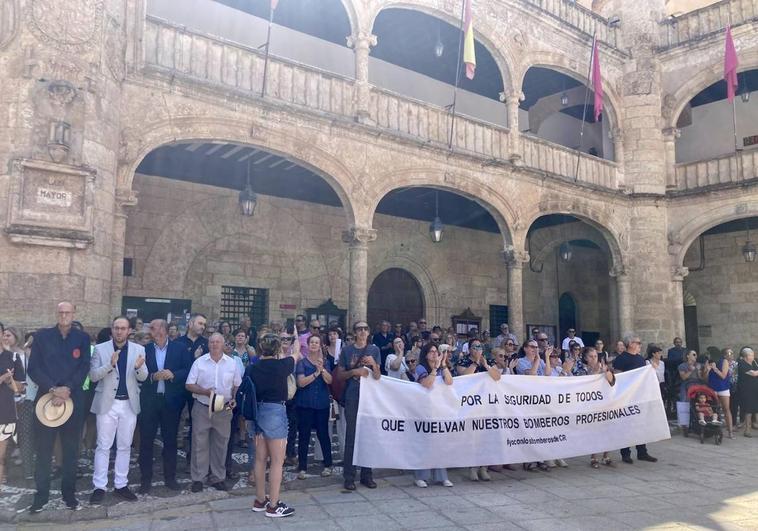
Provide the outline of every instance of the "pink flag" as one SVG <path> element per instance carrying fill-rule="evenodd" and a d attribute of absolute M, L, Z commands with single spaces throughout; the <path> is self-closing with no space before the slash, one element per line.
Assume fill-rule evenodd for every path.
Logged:
<path fill-rule="evenodd" d="M 469 79 L 474 79 L 476 66 L 475 48 L 475 44 L 471 6 L 472 0 L 465 0 L 464 13 L 464 45 L 463 60 L 466 66 L 466 77 Z"/>
<path fill-rule="evenodd" d="M 603 110 L 603 103 L 604 95 L 603 91 L 599 55 L 599 44 L 596 37 L 593 39 L 592 62 L 592 69 L 591 80 L 594 93 L 594 117 L 596 122 L 598 121 L 599 117 Z"/>
<path fill-rule="evenodd" d="M 276 9 L 277 5 L 279 0 L 271 0 L 271 9 L 274 10 Z"/>
<path fill-rule="evenodd" d="M 729 102 L 733 102 L 738 86 L 738 80 L 737 71 L 739 64 L 738 58 L 735 49 L 730 26 L 727 26 L 726 31 L 725 53 L 724 60 L 724 78 L 727 84 L 727 98 Z"/>

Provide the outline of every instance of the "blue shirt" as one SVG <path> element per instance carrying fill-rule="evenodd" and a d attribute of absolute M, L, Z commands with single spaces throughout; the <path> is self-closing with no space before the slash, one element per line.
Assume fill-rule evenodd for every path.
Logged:
<path fill-rule="evenodd" d="M 295 396 L 295 405 L 298 407 L 314 409 L 327 409 L 330 405 L 330 393 L 327 385 L 323 378 L 319 375 L 313 382 L 304 387 L 299 388 Z M 295 372 L 296 378 L 300 376 L 309 376 L 317 372 L 316 366 L 310 362 L 309 358 L 305 357 L 298 361 Z M 328 370 L 325 365 L 325 369 Z"/>
<path fill-rule="evenodd" d="M 381 357 L 379 348 L 375 345 L 369 344 L 362 348 L 355 347 L 355 343 L 347 346 L 341 351 L 338 363 L 346 370 L 352 370 L 356 361 L 365 356 L 372 356 L 377 365 L 381 364 Z M 343 397 L 344 401 L 358 401 L 360 393 L 360 377 L 353 377 L 346 381 Z"/>
<path fill-rule="evenodd" d="M 518 375 L 529 375 L 533 365 L 534 364 L 525 357 L 524 358 L 520 358 L 517 364 L 516 368 Z M 539 366 L 535 375 L 541 376 L 545 376 L 545 363 L 543 359 L 539 359 Z"/>
<path fill-rule="evenodd" d="M 613 368 L 620 372 L 625 372 L 646 366 L 645 360 L 640 354 L 632 354 L 628 352 L 625 352 L 615 358 L 613 362 Z"/>
<path fill-rule="evenodd" d="M 164 370 L 165 366 L 165 362 L 169 341 L 167 340 L 163 348 L 159 347 L 159 345 L 155 342 L 155 350 L 156 364 L 159 371 Z M 157 384 L 157 393 L 161 394 L 165 394 L 165 381 L 161 380 Z"/>
<path fill-rule="evenodd" d="M 71 328 L 65 339 L 61 334 L 57 326 L 38 330 L 35 334 L 28 366 L 29 375 L 39 387 L 41 394 L 46 394 L 51 387 L 64 386 L 69 387 L 74 401 L 83 397 L 82 386 L 89 372 L 91 347 L 89 336 L 85 333 L 77 329 Z"/>

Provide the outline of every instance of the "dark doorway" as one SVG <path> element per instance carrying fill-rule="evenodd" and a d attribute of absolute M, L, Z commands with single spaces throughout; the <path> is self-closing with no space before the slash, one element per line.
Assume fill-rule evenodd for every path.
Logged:
<path fill-rule="evenodd" d="M 574 298 L 568 293 L 564 293 L 560 296 L 559 303 L 559 330 L 558 334 L 560 338 L 566 337 L 566 332 L 569 328 L 573 328 L 577 330 L 577 335 L 581 336 L 581 332 L 577 329 L 576 308 L 576 304 Z"/>
<path fill-rule="evenodd" d="M 699 343 L 697 309 L 697 305 L 685 305 L 684 310 L 685 338 L 685 344 L 688 350 L 695 350 L 696 352 L 700 352 Z"/>
<path fill-rule="evenodd" d="M 399 268 L 392 268 L 384 271 L 375 279 L 369 291 L 367 317 L 369 323 L 372 328 L 384 319 L 394 324 L 399 323 L 406 325 L 411 321 L 415 321 L 424 315 L 424 304 L 422 292 L 417 280 L 408 272 Z"/>

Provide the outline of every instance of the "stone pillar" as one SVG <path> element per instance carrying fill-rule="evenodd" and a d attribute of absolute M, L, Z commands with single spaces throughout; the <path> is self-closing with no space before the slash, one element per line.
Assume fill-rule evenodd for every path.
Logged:
<path fill-rule="evenodd" d="M 674 328 L 672 337 L 685 337 L 685 322 L 683 298 L 684 291 L 683 286 L 684 278 L 688 275 L 689 271 L 687 267 L 674 267 L 672 270 L 672 285 L 673 289 L 672 298 L 672 310 L 673 314 L 672 318 Z"/>
<path fill-rule="evenodd" d="M 369 82 L 369 54 L 371 46 L 376 46 L 377 42 L 377 36 L 372 34 L 361 31 L 357 33 L 347 37 L 347 46 L 354 49 L 355 57 L 356 101 L 356 117 L 359 122 L 365 122 L 369 121 L 370 87 Z"/>
<path fill-rule="evenodd" d="M 525 329 L 523 305 L 523 264 L 529 261 L 528 253 L 511 250 L 505 250 L 503 253 L 508 271 L 508 284 L 507 295 L 509 323 L 510 330 L 516 335 L 519 341 L 523 341 L 528 335 Z"/>
<path fill-rule="evenodd" d="M 519 105 L 521 101 L 524 101 L 525 97 L 524 93 L 519 91 L 510 93 L 500 93 L 500 101 L 506 104 L 510 143 L 509 156 L 510 161 L 515 164 L 519 164 L 522 159 L 519 124 Z"/>
<path fill-rule="evenodd" d="M 666 189 L 676 189 L 678 185 L 676 178 L 675 166 L 676 162 L 676 141 L 681 135 L 681 130 L 677 128 L 667 128 L 663 130 L 664 147 L 665 151 L 666 177 Z"/>
<path fill-rule="evenodd" d="M 616 279 L 617 302 L 619 326 L 621 335 L 634 331 L 633 327 L 634 323 L 633 308 L 634 303 L 631 290 L 631 281 L 625 270 L 618 268 L 614 268 L 609 274 Z"/>
<path fill-rule="evenodd" d="M 123 263 L 125 251 L 125 246 L 127 213 L 126 208 L 137 205 L 137 198 L 131 190 L 118 189 L 116 196 L 116 203 L 113 221 L 112 248 L 112 264 L 110 291 L 110 314 L 112 318 L 120 314 L 122 305 L 121 302 L 124 289 Z"/>
<path fill-rule="evenodd" d="M 347 231 L 343 232 L 343 241 L 349 245 L 349 275 L 348 298 L 348 328 L 357 321 L 367 318 L 367 309 L 368 287 L 367 283 L 368 269 L 368 244 L 376 240 L 377 236 L 377 230 L 369 228 L 353 227 Z"/>
<path fill-rule="evenodd" d="M 616 186 L 620 188 L 625 188 L 626 184 L 623 178 L 624 158 L 624 150 L 623 131 L 619 128 L 615 127 L 611 132 L 614 149 L 614 161 L 617 163 L 621 173 L 617 182 L 616 181 Z"/>
<path fill-rule="evenodd" d="M 609 313 L 610 317 L 609 328 L 610 337 L 606 341 L 608 348 L 613 348 L 613 342 L 614 342 L 621 338 L 622 333 L 619 326 L 619 317 L 618 294 L 616 278 L 612 273 L 609 273 L 610 278 L 609 287 Z"/>

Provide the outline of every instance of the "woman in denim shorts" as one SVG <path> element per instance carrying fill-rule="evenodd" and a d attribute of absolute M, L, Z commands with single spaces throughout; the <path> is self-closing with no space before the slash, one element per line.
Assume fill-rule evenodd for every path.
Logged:
<path fill-rule="evenodd" d="M 255 512 L 265 512 L 267 517 L 278 518 L 294 515 L 294 510 L 279 499 L 288 430 L 288 423 L 285 404 L 287 397 L 287 378 L 293 374 L 296 362 L 300 359 L 299 341 L 292 341 L 292 352 L 288 354 L 281 354 L 282 341 L 280 337 L 274 334 L 266 334 L 259 341 L 259 362 L 248 367 L 248 374 L 256 387 L 257 415 L 255 422 L 256 442 L 255 470 L 256 494 L 252 509 Z M 266 496 L 265 491 L 266 462 L 270 456 L 269 480 L 270 496 Z"/>

